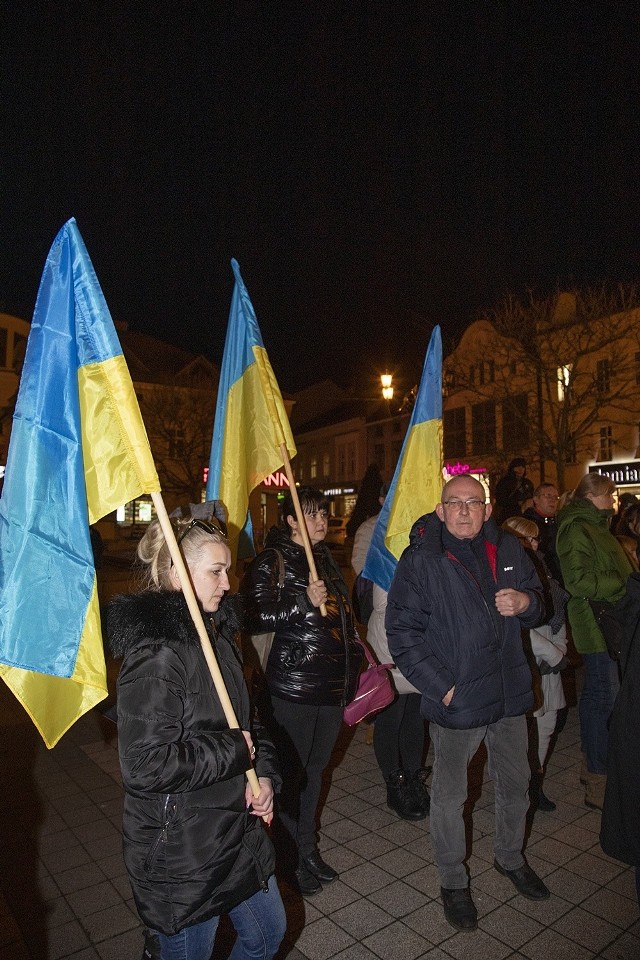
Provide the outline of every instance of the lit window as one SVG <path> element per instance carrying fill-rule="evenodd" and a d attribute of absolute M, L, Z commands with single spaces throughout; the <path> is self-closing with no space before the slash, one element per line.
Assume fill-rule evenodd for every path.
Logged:
<path fill-rule="evenodd" d="M 313 479 L 317 478 L 318 462 L 317 453 L 313 452 L 311 455 L 310 464 L 310 478 Z"/>
<path fill-rule="evenodd" d="M 568 398 L 572 369 L 572 364 L 568 364 L 557 368 L 558 394 L 558 400 L 562 402 L 567 396 Z"/>

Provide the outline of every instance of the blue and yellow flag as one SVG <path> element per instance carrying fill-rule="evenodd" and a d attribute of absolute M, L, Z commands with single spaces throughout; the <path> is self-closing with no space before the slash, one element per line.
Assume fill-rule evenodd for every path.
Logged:
<path fill-rule="evenodd" d="M 159 483 L 131 379 L 111 317 L 89 257 L 73 218 L 61 229 L 48 254 L 35 307 L 14 417 L 0 509 L 0 675 L 28 712 L 48 747 L 53 747 L 73 723 L 108 695 L 95 573 L 89 525 L 144 492 L 159 492 Z"/>
<path fill-rule="evenodd" d="M 409 535 L 414 522 L 425 513 L 431 512 L 439 501 L 443 483 L 442 422 L 442 349 L 440 327 L 436 325 L 431 336 L 415 404 L 391 485 L 375 526 L 362 575 L 375 582 L 384 590 L 389 590 L 397 562 L 409 541 Z"/>
<path fill-rule="evenodd" d="M 250 494 L 266 477 L 283 466 L 281 444 L 285 444 L 290 457 L 295 456 L 296 450 L 280 390 L 265 350 L 254 309 L 242 279 L 237 261 L 233 259 L 231 263 L 235 278 L 218 391 L 206 495 L 207 500 L 221 500 L 227 511 L 230 547 L 233 561 L 237 559 L 241 532 L 251 536 L 251 525 L 248 510 Z"/>

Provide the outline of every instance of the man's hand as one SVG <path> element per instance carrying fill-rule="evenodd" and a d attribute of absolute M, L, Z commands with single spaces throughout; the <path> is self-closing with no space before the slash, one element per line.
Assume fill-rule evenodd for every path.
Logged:
<path fill-rule="evenodd" d="M 530 605 L 530 598 L 528 594 L 511 588 L 505 588 L 498 591 L 495 596 L 495 601 L 496 607 L 499 613 L 504 616 L 517 616 L 527 610 Z"/>

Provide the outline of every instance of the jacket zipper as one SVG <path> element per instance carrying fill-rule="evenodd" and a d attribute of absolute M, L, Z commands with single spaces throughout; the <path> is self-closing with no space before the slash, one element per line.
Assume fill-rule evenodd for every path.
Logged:
<path fill-rule="evenodd" d="M 160 832 L 153 844 L 145 861 L 145 870 L 149 869 L 153 863 L 157 854 L 160 844 L 168 842 L 168 831 L 172 820 L 175 815 L 177 807 L 175 799 L 172 804 L 172 795 L 166 795 L 164 799 L 161 821 L 162 820 Z"/>

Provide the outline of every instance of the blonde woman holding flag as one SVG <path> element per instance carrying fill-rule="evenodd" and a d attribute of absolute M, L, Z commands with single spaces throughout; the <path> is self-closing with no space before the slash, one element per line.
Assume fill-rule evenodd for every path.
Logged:
<path fill-rule="evenodd" d="M 230 729 L 213 683 L 160 523 L 154 520 L 138 546 L 138 556 L 146 569 L 146 591 L 117 598 L 108 607 L 107 630 L 113 654 L 124 659 L 118 680 L 118 740 L 125 798 L 123 829 L 125 861 L 138 911 L 148 930 L 147 951 L 161 960 L 210 960 L 220 915 L 228 913 L 238 933 L 231 960 L 271 960 L 280 945 L 286 926 L 284 910 L 273 872 L 275 861 L 272 844 L 260 820 L 272 815 L 274 786 L 279 786 L 275 751 L 263 729 L 253 724 L 239 651 L 235 643 L 236 626 L 230 602 L 224 603 L 231 557 L 226 537 L 214 519 L 186 518 L 177 522 L 176 535 L 240 728 Z M 257 798 L 246 781 L 245 771 L 254 763 L 260 788 Z"/>

